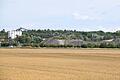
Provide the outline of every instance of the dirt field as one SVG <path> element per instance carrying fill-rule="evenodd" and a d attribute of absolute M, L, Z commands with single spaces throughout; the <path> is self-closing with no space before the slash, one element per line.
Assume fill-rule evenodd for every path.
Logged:
<path fill-rule="evenodd" d="M 120 80 L 120 50 L 118 49 L 95 49 L 0 49 L 0 80 Z"/>

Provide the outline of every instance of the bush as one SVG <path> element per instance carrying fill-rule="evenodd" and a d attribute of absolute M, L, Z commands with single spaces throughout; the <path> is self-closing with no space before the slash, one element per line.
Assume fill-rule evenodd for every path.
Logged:
<path fill-rule="evenodd" d="M 83 44 L 82 43 L 81 48 L 87 48 L 87 44 Z"/>
<path fill-rule="evenodd" d="M 8 47 L 9 45 L 9 43 L 5 42 L 3 43 L 1 43 L 1 47 Z"/>

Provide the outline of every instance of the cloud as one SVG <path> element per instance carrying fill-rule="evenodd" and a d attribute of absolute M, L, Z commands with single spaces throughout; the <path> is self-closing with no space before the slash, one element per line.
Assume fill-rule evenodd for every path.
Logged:
<path fill-rule="evenodd" d="M 96 20 L 101 20 L 102 18 L 94 16 L 84 15 L 80 15 L 80 14 L 76 12 L 72 14 L 73 18 L 76 20 L 87 20 L 91 21 Z"/>

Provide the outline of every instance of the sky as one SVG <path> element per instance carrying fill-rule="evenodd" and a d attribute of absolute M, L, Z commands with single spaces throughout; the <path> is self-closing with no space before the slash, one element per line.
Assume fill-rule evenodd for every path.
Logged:
<path fill-rule="evenodd" d="M 95 31 L 99 30 L 108 31 L 113 31 L 120 30 L 120 0 L 0 0 L 0 30 L 4 29 L 3 28 L 7 30 L 18 29 L 16 28 L 23 27 L 29 29 L 62 29 L 62 30 L 66 29 L 70 30 L 87 31 Z"/>

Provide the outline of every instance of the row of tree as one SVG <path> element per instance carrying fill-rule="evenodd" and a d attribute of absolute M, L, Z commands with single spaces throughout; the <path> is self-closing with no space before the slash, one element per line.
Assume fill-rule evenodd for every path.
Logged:
<path fill-rule="evenodd" d="M 23 31 L 23 35 L 22 36 L 18 36 L 16 39 L 12 40 L 12 45 L 15 46 L 20 46 L 24 47 L 28 46 L 33 47 L 70 47 L 87 48 L 120 48 L 120 31 L 112 32 L 95 31 L 86 32 L 82 31 L 70 30 L 52 30 L 48 29 L 46 30 L 42 30 L 38 29 L 40 30 L 33 30 Z M 68 40 L 79 39 L 83 41 L 85 43 L 80 43 L 82 44 L 77 46 L 71 45 L 50 45 L 44 44 L 45 40 L 49 39 L 50 38 L 61 40 Z M 0 31 L 0 42 L 2 42 L 1 45 L 2 47 L 6 47 L 10 45 L 7 38 L 7 33 L 4 28 L 3 30 Z M 111 39 L 114 41 L 109 42 L 105 42 L 105 40 L 109 40 Z M 4 41 L 2 40 L 3 38 L 4 40 Z"/>
<path fill-rule="evenodd" d="M 18 47 L 18 46 L 21 47 L 32 47 L 36 48 L 43 47 L 52 47 L 56 48 L 54 47 L 59 48 L 120 48 L 120 42 L 119 44 L 111 43 L 102 43 L 98 44 L 92 43 L 87 43 L 86 45 L 86 43 L 79 46 L 69 45 L 48 45 L 40 43 L 23 43 L 21 46 L 19 43 L 15 42 L 11 45 Z M 8 47 L 10 44 L 8 42 L 4 42 L 0 44 L 2 45 L 0 46 L 4 47 Z"/>

